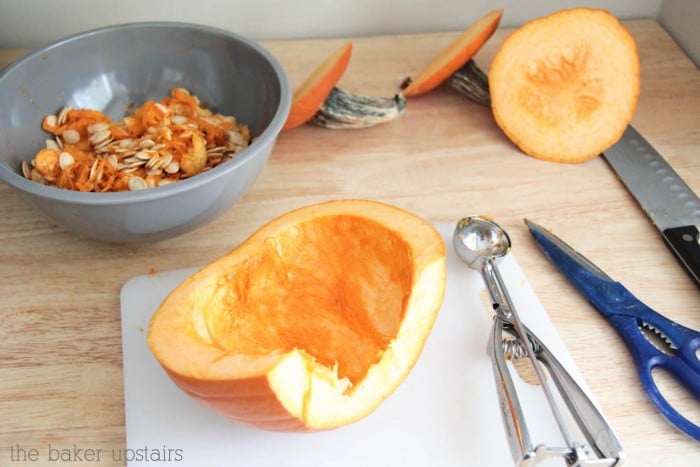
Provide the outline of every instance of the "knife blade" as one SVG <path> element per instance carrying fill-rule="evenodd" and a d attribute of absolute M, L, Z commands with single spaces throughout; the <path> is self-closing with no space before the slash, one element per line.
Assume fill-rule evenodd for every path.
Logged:
<path fill-rule="evenodd" d="M 603 153 L 606 160 L 660 232 L 666 244 L 695 282 L 700 287 L 700 199 L 681 178 L 654 147 L 629 125 L 618 142 Z"/>

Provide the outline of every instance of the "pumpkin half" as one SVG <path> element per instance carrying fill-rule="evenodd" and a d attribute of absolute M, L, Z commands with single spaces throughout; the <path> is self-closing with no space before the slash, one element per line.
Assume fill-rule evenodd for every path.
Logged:
<path fill-rule="evenodd" d="M 611 14 L 605 10 L 578 8 L 556 12 L 551 15 L 533 20 L 514 31 L 501 45 L 492 62 L 488 77 L 493 115 L 499 127 L 523 152 L 539 159 L 563 162 L 582 162 L 597 156 L 617 141 L 632 118 L 639 95 L 639 59 L 634 39 L 625 27 Z"/>
<path fill-rule="evenodd" d="M 442 302 L 445 285 L 445 246 L 439 233 L 428 223 L 413 214 L 385 204 L 364 200 L 340 200 L 304 207 L 285 214 L 267 224 L 232 251 L 201 269 L 174 289 L 154 313 L 148 331 L 148 346 L 171 378 L 186 393 L 234 420 L 272 431 L 308 431 L 332 429 L 354 422 L 372 412 L 404 379 L 419 357 Z"/>

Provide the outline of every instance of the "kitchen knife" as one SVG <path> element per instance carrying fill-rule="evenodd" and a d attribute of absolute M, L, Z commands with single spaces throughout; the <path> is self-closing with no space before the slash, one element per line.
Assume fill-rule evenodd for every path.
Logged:
<path fill-rule="evenodd" d="M 695 281 L 700 287 L 700 199 L 689 187 L 657 151 L 630 125 L 617 143 L 604 152 L 604 157 L 661 233 L 667 245 Z"/>

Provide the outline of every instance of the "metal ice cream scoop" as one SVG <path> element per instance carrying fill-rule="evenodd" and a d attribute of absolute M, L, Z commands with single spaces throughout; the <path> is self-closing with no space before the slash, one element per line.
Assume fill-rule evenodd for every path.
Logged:
<path fill-rule="evenodd" d="M 473 216 L 458 221 L 453 237 L 453 245 L 458 257 L 472 269 L 479 271 L 486 285 L 495 313 L 488 351 L 492 361 L 502 415 L 514 461 L 519 466 L 531 466 L 555 457 L 563 458 L 567 466 L 612 466 L 621 463 L 623 456 L 622 448 L 616 436 L 600 412 L 569 373 L 533 332 L 522 323 L 509 295 L 497 266 L 497 261 L 508 254 L 511 248 L 511 242 L 507 232 L 494 222 L 483 217 Z M 561 447 L 554 447 L 533 443 L 509 368 L 505 360 L 529 358 L 565 445 Z M 560 399 L 568 411 L 568 418 L 562 416 Z M 585 439 L 575 439 L 570 425 L 573 418 L 575 433 Z M 558 391 L 558 400 L 554 396 L 554 390 Z M 504 339 L 504 332 L 511 338 Z"/>

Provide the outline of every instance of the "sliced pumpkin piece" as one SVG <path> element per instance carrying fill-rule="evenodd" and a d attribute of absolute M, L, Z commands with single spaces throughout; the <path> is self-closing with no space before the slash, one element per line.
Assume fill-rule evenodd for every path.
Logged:
<path fill-rule="evenodd" d="M 488 75 L 493 115 L 500 128 L 524 153 L 540 159 L 563 162 L 582 162 L 597 156 L 617 141 L 632 118 L 636 107 L 640 88 L 639 73 L 639 59 L 635 41 L 627 29 L 609 12 L 597 9 L 577 8 L 558 12 L 524 24 L 505 39 L 494 58 Z"/>
<path fill-rule="evenodd" d="M 322 63 L 294 92 L 288 117 L 282 129 L 287 130 L 300 126 L 309 121 L 319 109 L 344 73 L 349 63 L 352 50 L 352 41 L 337 50 Z"/>
<path fill-rule="evenodd" d="M 147 345 L 174 382 L 186 393 L 234 420 L 268 430 L 283 431 L 310 431 L 336 428 L 364 418 L 398 387 L 418 359 L 442 303 L 445 285 L 445 246 L 440 235 L 430 224 L 409 212 L 381 203 L 364 200 L 339 200 L 300 208 L 271 221 L 229 253 L 200 270 L 173 290 L 151 317 Z"/>
<path fill-rule="evenodd" d="M 503 13 L 502 8 L 490 12 L 471 25 L 430 62 L 426 68 L 410 81 L 403 91 L 403 95 L 407 97 L 416 96 L 426 93 L 440 85 L 472 58 L 492 35 L 498 26 Z"/>

